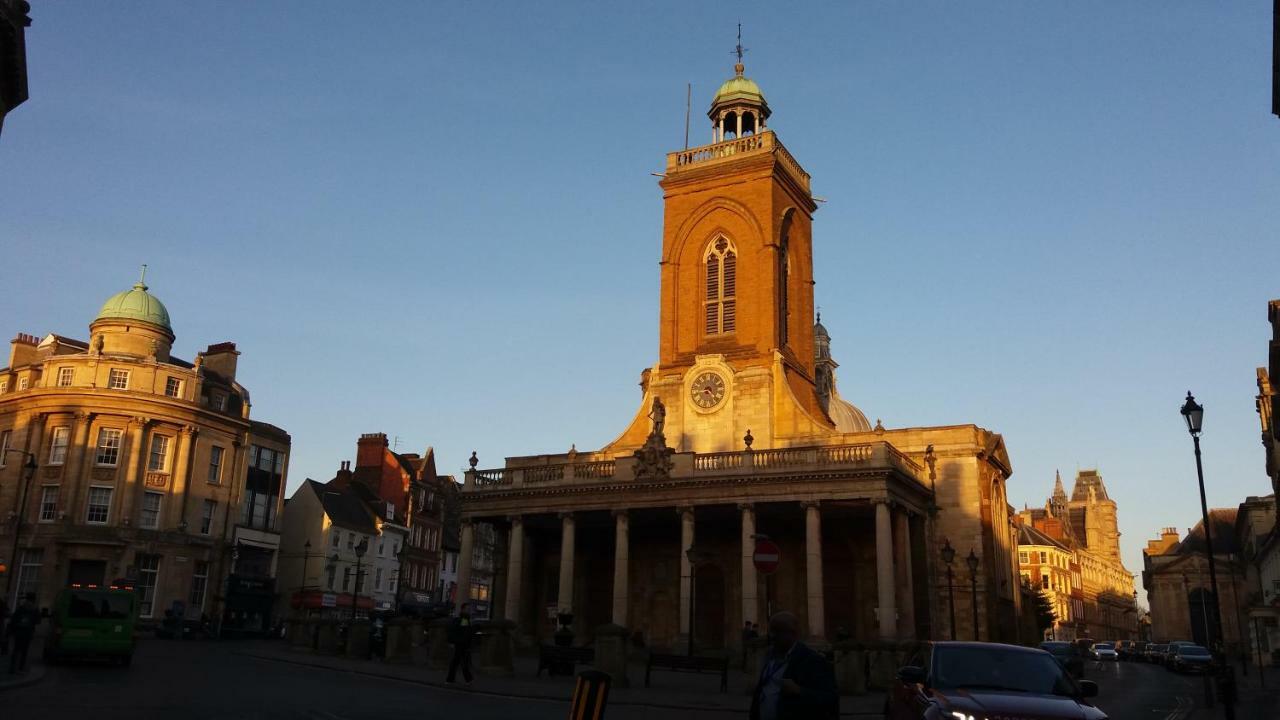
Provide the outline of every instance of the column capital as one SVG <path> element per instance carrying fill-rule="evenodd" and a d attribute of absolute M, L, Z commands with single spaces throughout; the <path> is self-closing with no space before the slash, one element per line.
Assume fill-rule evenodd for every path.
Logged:
<path fill-rule="evenodd" d="M 737 504 L 737 509 L 742 512 L 754 512 L 754 503 L 745 502 Z"/>
<path fill-rule="evenodd" d="M 571 522 L 575 520 L 575 514 L 571 511 L 563 511 L 557 513 L 557 517 L 564 521 L 569 521 Z"/>
<path fill-rule="evenodd" d="M 199 429 L 193 425 L 187 424 L 182 426 L 181 433 L 188 436 L 195 436 L 199 434 Z"/>
<path fill-rule="evenodd" d="M 462 516 L 460 519 L 460 523 L 465 526 L 470 526 L 473 524 L 474 520 L 471 516 Z"/>
<path fill-rule="evenodd" d="M 802 508 L 807 510 L 811 508 L 820 509 L 821 501 L 817 500 L 803 500 L 799 503 Z"/>
<path fill-rule="evenodd" d="M 140 426 L 144 428 L 151 422 L 151 418 L 144 416 L 135 416 L 130 419 L 130 423 Z"/>
<path fill-rule="evenodd" d="M 506 519 L 514 526 L 523 526 L 523 515 L 509 515 Z"/>
<path fill-rule="evenodd" d="M 74 420 L 77 422 L 83 422 L 93 416 L 93 413 L 86 411 L 82 410 L 78 410 L 73 413 Z"/>
<path fill-rule="evenodd" d="M 629 518 L 629 510 L 625 508 L 619 508 L 611 510 L 611 515 L 615 518 Z"/>
<path fill-rule="evenodd" d="M 686 514 L 691 516 L 694 515 L 694 505 L 680 505 L 675 508 L 676 512 L 683 517 Z"/>

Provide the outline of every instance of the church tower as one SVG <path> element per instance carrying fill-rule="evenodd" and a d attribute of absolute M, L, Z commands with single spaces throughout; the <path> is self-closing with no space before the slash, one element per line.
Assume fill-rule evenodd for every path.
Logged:
<path fill-rule="evenodd" d="M 819 390 L 820 375 L 835 369 L 828 353 L 821 371 L 815 347 L 812 218 L 815 208 L 809 176 L 767 125 L 772 112 L 758 84 L 746 76 L 740 48 L 733 75 L 716 92 L 707 113 L 711 128 L 711 144 L 669 153 L 662 181 L 664 203 L 658 364 L 644 374 L 645 404 L 628 429 L 604 451 L 620 455 L 643 444 L 649 429 L 648 414 L 654 398 L 660 399 L 666 410 L 666 438 L 679 451 L 713 452 L 743 449 L 745 432 L 750 429 L 756 450 L 812 442 L 844 432 L 866 431 L 866 422 L 837 423 L 828 411 L 833 381 Z M 847 413 L 841 404 L 841 417 L 860 418 L 861 412 Z"/>

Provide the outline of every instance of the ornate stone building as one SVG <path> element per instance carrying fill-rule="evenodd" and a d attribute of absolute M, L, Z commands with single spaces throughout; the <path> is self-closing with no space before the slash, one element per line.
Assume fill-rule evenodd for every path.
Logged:
<path fill-rule="evenodd" d="M 810 637 L 822 642 L 842 629 L 862 639 L 947 636 L 949 619 L 937 610 L 947 590 L 939 551 L 945 541 L 980 558 L 976 593 L 971 593 L 967 569 L 957 580 L 957 637 L 1014 640 L 1019 601 L 1013 516 L 1004 487 L 1012 471 L 1001 436 L 977 426 L 874 428 L 837 391 L 830 335 L 814 318 L 812 218 L 816 208 L 808 174 L 767 126 L 772 111 L 740 63 L 711 103 L 712 144 L 668 154 L 663 180 L 664 205 L 658 361 L 641 373 L 641 405 L 619 436 L 600 450 L 508 458 L 503 468 L 478 470 L 475 456 L 463 487 L 460 586 L 470 586 L 477 526 L 493 526 L 499 535 L 494 608 L 528 635 L 547 636 L 556 612 L 572 613 L 579 637 L 608 622 L 627 627 L 655 647 L 675 647 L 692 631 L 699 648 L 736 647 L 739 627 L 783 608 L 798 613 Z M 752 565 L 753 545 L 762 534 L 777 542 L 783 554 L 776 575 L 765 578 Z"/>
<path fill-rule="evenodd" d="M 1149 540 L 1145 549 L 1143 578 L 1150 609 L 1152 637 L 1158 642 L 1190 640 L 1207 647 L 1215 646 L 1220 637 L 1225 643 L 1225 650 L 1233 660 L 1242 652 L 1243 626 L 1241 615 L 1236 612 L 1246 590 L 1243 578 L 1235 566 L 1240 553 L 1235 531 L 1238 512 L 1236 508 L 1218 508 L 1209 510 L 1218 586 L 1221 596 L 1221 633 L 1213 625 L 1213 608 L 1216 601 L 1210 580 L 1203 522 L 1199 522 L 1180 540 L 1177 527 L 1164 528 L 1159 539 Z"/>
<path fill-rule="evenodd" d="M 278 527 L 291 438 L 282 429 L 250 419 L 249 391 L 235 380 L 239 353 L 233 343 L 212 344 L 191 363 L 169 354 L 175 337 L 166 308 L 141 282 L 107 300 L 89 327 L 90 342 L 50 334 L 41 339 L 22 334 L 12 341 L 9 363 L 0 374 L 0 546 L 18 548 L 4 583 L 10 603 L 17 594 L 34 591 L 43 606 L 67 583 L 102 584 L 126 577 L 140 589 L 142 618 L 157 618 L 178 603 L 188 618 L 221 617 L 227 629 L 262 631 L 271 615 L 279 540 Z M 28 478 L 28 459 L 37 466 Z"/>
<path fill-rule="evenodd" d="M 1138 617 L 1133 574 L 1124 566 L 1121 556 L 1116 503 L 1110 499 L 1102 478 L 1095 468 L 1078 471 L 1070 497 L 1066 492 L 1059 473 L 1056 477 L 1053 494 L 1043 507 L 1020 512 L 1022 521 L 1069 549 L 1079 575 L 1080 611 L 1072 615 L 1071 620 L 1076 636 L 1103 640 L 1132 639 L 1137 637 Z"/>
<path fill-rule="evenodd" d="M 1045 631 L 1045 639 L 1075 640 L 1084 616 L 1083 587 L 1080 567 L 1076 553 L 1063 541 L 1050 536 L 1031 525 L 1023 523 L 1020 527 L 1018 553 L 1022 583 L 1043 595 L 1050 601 L 1055 617 L 1052 627 Z"/>

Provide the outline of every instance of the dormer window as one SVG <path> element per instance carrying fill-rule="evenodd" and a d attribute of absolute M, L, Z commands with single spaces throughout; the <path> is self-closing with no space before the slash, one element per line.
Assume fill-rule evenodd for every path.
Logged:
<path fill-rule="evenodd" d="M 210 395 L 210 406 L 217 411 L 225 411 L 227 404 L 227 396 L 223 393 L 219 392 L 215 392 Z"/>
<path fill-rule="evenodd" d="M 182 384 L 181 379 L 174 377 L 167 377 L 164 393 L 167 397 L 176 398 L 180 397 Z"/>
<path fill-rule="evenodd" d="M 58 369 L 57 382 L 57 387 L 69 387 L 72 385 L 74 374 L 73 368 L 67 367 L 63 367 Z"/>
<path fill-rule="evenodd" d="M 113 368 L 109 371 L 108 386 L 109 389 L 124 390 L 128 388 L 129 374 L 127 370 L 117 368 Z"/>
<path fill-rule="evenodd" d="M 736 249 L 725 237 L 718 237 L 708 248 L 704 257 L 706 282 L 704 304 L 705 334 L 710 335 L 733 333 L 736 328 Z"/>

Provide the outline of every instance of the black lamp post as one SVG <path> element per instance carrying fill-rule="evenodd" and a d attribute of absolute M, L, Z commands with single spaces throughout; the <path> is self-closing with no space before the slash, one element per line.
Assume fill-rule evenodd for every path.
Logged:
<path fill-rule="evenodd" d="M 368 548 L 368 538 L 362 540 L 355 548 L 356 558 L 356 563 L 355 584 L 352 595 L 352 612 L 351 619 L 354 624 L 356 618 L 357 604 L 361 588 L 361 562 L 364 555 Z"/>
<path fill-rule="evenodd" d="M 941 551 L 942 559 L 946 566 L 949 605 L 950 625 L 950 640 L 956 640 L 956 628 L 954 595 L 954 587 L 952 571 L 952 564 L 955 558 L 955 550 L 950 544 L 949 539 L 944 539 L 944 546 Z"/>
<path fill-rule="evenodd" d="M 1216 637 L 1212 638 L 1211 649 L 1214 653 L 1221 676 L 1219 680 L 1219 693 L 1227 718 L 1233 718 L 1234 684 L 1232 669 L 1226 661 L 1223 645 L 1220 605 L 1220 596 L 1216 579 L 1216 568 L 1212 538 L 1212 532 L 1205 491 L 1200 442 L 1204 408 L 1196 402 L 1191 392 L 1188 391 L 1186 400 L 1180 411 L 1184 418 L 1193 441 L 1199 487 L 1206 552 L 1208 559 L 1211 591 L 1214 598 L 1212 621 L 1212 628 Z M 1209 683 L 1206 674 L 1206 695 L 1209 695 Z"/>
<path fill-rule="evenodd" d="M 18 453 L 26 456 L 26 461 L 23 467 L 25 474 L 20 504 L 14 522 L 14 536 L 10 554 L 11 566 L 6 576 L 5 598 L 11 594 L 13 578 L 18 571 L 18 551 L 21 533 L 25 519 L 29 488 L 37 467 L 34 454 L 29 452 L 10 448 L 6 453 Z"/>
<path fill-rule="evenodd" d="M 971 583 L 972 605 L 974 632 L 974 640 L 979 641 L 979 619 L 977 589 L 977 576 L 979 564 L 979 560 L 972 548 L 966 560 L 967 564 L 971 574 Z"/>

